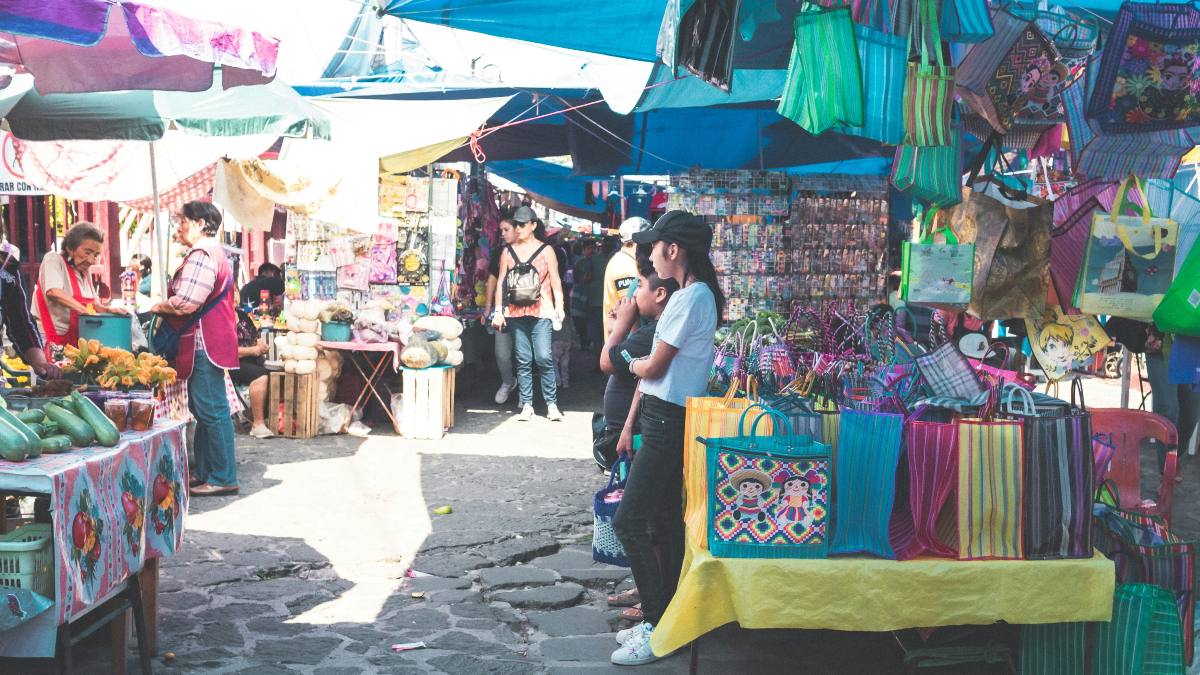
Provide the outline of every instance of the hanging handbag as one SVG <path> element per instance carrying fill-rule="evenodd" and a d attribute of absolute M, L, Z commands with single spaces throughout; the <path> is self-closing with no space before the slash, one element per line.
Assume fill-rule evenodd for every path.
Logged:
<path fill-rule="evenodd" d="M 993 419 L 999 392 L 995 388 L 979 418 L 960 420 L 959 425 L 959 443 L 957 500 L 959 560 L 998 559 L 1021 559 L 1024 553 L 1022 528 L 1024 502 L 1023 491 L 1024 476 L 1022 424 L 1018 421 Z"/>
<path fill-rule="evenodd" d="M 1003 10 L 998 10 L 993 17 L 994 35 L 987 40 L 971 48 L 959 67 L 955 83 L 955 92 L 971 110 L 987 121 L 997 132 L 1006 133 L 1012 125 L 1017 112 L 1039 113 L 1044 116 L 1046 127 L 1061 120 L 1061 109 L 1058 99 L 1059 86 L 1067 80 L 1068 71 L 1059 61 L 1059 55 L 1053 43 L 1041 32 L 1036 23 L 1018 18 Z M 1051 113 L 1058 112 L 1057 118 Z"/>
<path fill-rule="evenodd" d="M 981 43 L 991 38 L 994 33 L 993 23 L 986 0 L 943 0 L 941 5 L 940 24 L 942 35 L 948 42 L 965 43 Z"/>
<path fill-rule="evenodd" d="M 920 55 L 918 62 L 908 64 L 904 99 L 905 144 L 913 146 L 950 146 L 953 141 L 952 109 L 954 94 L 955 67 L 946 64 L 942 51 L 942 40 L 938 24 L 936 0 L 916 0 L 918 12 L 912 23 L 911 39 L 918 42 Z M 935 55 L 931 61 L 930 50 Z"/>
<path fill-rule="evenodd" d="M 1054 203 L 1054 227 L 1052 231 L 1050 274 L 1053 289 L 1063 308 L 1068 314 L 1076 314 L 1079 310 L 1072 303 L 1075 288 L 1087 246 L 1093 212 L 1099 209 L 1106 211 L 1110 209 L 1118 185 L 1098 179 L 1091 179 L 1080 183 L 1059 197 Z"/>
<path fill-rule="evenodd" d="M 776 411 L 759 411 L 747 434 L 743 426 L 753 407 L 742 413 L 736 438 L 706 438 L 709 486 L 708 546 L 714 557 L 759 558 L 823 558 L 828 550 L 831 469 L 830 448 L 807 437 L 791 435 L 785 418 Z M 775 431 L 784 433 L 776 436 L 757 436 L 758 425 L 766 418 L 771 418 Z"/>
<path fill-rule="evenodd" d="M 1086 100 L 1093 90 L 1098 68 L 1098 60 L 1094 57 L 1085 69 L 1084 75 L 1064 90 L 1063 98 L 1070 140 L 1070 152 L 1071 164 L 1076 175 L 1119 182 L 1130 174 L 1145 178 L 1173 178 L 1180 166 L 1181 158 L 1196 145 L 1185 130 L 1154 130 L 1117 134 L 1104 131 L 1095 120 L 1089 119 L 1085 112 Z"/>
<path fill-rule="evenodd" d="M 1148 3 L 1126 3 L 1121 6 L 1108 36 L 1108 47 L 1099 65 L 1097 78 L 1086 111 L 1106 133 L 1123 133 L 1186 128 L 1200 124 L 1200 103 L 1196 96 L 1200 88 L 1200 11 L 1190 4 Z"/>
<path fill-rule="evenodd" d="M 954 343 L 947 342 L 931 352 L 918 356 L 914 360 L 921 374 L 926 387 L 934 397 L 972 401 L 989 390 Z"/>
<path fill-rule="evenodd" d="M 1061 414 L 1039 416 L 1029 392 L 1012 386 L 1005 392 L 1007 414 L 1022 423 L 1024 446 L 1024 551 L 1026 559 L 1090 558 L 1093 554 L 1091 539 L 1091 516 L 1094 491 L 1094 458 L 1092 448 L 1091 414 L 1082 408 L 1082 393 L 1077 407 L 1073 388 L 1071 409 Z M 1012 405 L 1014 398 L 1024 402 L 1019 408 Z"/>
<path fill-rule="evenodd" d="M 962 202 L 948 211 L 949 224 L 961 243 L 970 242 L 975 244 L 975 266 L 970 313 L 983 320 L 1003 319 L 1033 315 L 1039 316 L 1045 311 L 1046 281 L 1049 264 L 1052 203 L 1031 196 L 1017 194 L 999 177 L 990 176 L 982 181 L 971 180 L 962 191 Z M 977 158 L 972 174 L 976 175 L 989 150 L 998 150 L 998 136 L 994 136 Z"/>
<path fill-rule="evenodd" d="M 901 145 L 896 148 L 893 163 L 891 181 L 896 188 L 916 200 L 943 207 L 957 204 L 961 199 L 961 168 L 959 142 L 960 132 L 952 129 L 950 143 L 946 145 Z"/>
<path fill-rule="evenodd" d="M 854 29 L 849 6 L 844 5 L 826 8 L 806 3 L 794 19 L 794 41 L 785 84 L 778 109 L 780 115 L 791 120 L 813 135 L 818 135 L 837 125 L 860 126 L 864 125 L 864 93 Z"/>
<path fill-rule="evenodd" d="M 621 498 L 627 481 L 630 462 L 628 458 L 622 457 L 612 464 L 608 486 L 595 493 L 593 501 L 593 527 L 592 554 L 594 562 L 629 567 L 629 560 L 613 528 L 613 520 L 620 505 Z"/>
<path fill-rule="evenodd" d="M 905 133 L 903 108 L 908 52 L 907 34 L 897 34 L 892 31 L 892 21 L 888 0 L 867 0 L 854 27 L 861 78 L 861 90 L 864 94 L 863 124 L 859 126 L 842 126 L 837 130 L 842 133 L 870 138 L 889 145 L 897 145 L 903 142 Z"/>
<path fill-rule="evenodd" d="M 901 298 L 907 302 L 947 309 L 965 309 L 970 303 L 973 277 L 975 248 L 973 244 L 960 244 L 950 228 L 944 227 L 935 230 L 932 226 L 937 208 L 927 209 L 920 226 L 917 242 L 902 242 L 901 289 Z M 935 237 L 940 234 L 943 238 L 944 243 L 935 243 Z"/>
<path fill-rule="evenodd" d="M 677 37 L 674 45 L 677 65 L 684 67 L 700 79 L 725 91 L 729 92 L 733 73 L 733 59 L 741 0 L 696 0 L 679 19 Z"/>
<path fill-rule="evenodd" d="M 1162 332 L 1193 336 L 1200 336 L 1200 247 L 1193 247 L 1161 302 L 1154 311 L 1153 318 L 1156 325 Z"/>
<path fill-rule="evenodd" d="M 900 456 L 904 417 L 898 414 L 843 409 L 841 414 L 839 447 L 836 457 L 835 519 L 833 540 L 829 553 L 833 555 L 864 553 L 884 558 L 896 558 L 888 534 L 895 498 L 897 465 Z"/>
<path fill-rule="evenodd" d="M 1110 213 L 1096 212 L 1093 216 L 1088 244 L 1073 302 L 1086 314 L 1104 314 L 1148 321 L 1169 287 L 1174 268 L 1178 227 L 1171 219 L 1153 217 L 1148 206 L 1142 205 L 1140 217 L 1121 215 L 1131 184 L 1144 194 L 1139 179 L 1132 177 L 1122 182 Z"/>

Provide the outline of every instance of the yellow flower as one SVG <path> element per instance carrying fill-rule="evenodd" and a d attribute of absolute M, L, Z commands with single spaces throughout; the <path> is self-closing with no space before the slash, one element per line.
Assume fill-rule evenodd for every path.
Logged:
<path fill-rule="evenodd" d="M 121 377 L 121 384 L 125 386 L 132 386 L 134 382 L 132 378 L 128 376 Z"/>
<path fill-rule="evenodd" d="M 100 343 L 95 339 L 90 339 L 87 344 L 90 351 L 95 352 L 99 352 L 101 348 Z"/>

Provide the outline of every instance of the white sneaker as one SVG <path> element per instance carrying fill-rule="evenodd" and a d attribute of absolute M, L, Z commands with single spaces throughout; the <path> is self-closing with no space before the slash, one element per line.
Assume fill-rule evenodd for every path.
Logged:
<path fill-rule="evenodd" d="M 273 437 L 275 434 L 268 428 L 264 425 L 253 426 L 249 433 L 253 437 L 263 439 Z"/>
<path fill-rule="evenodd" d="M 526 403 L 517 417 L 518 421 L 526 422 L 531 420 L 534 415 L 534 411 L 532 405 Z"/>
<path fill-rule="evenodd" d="M 551 421 L 563 421 L 563 414 L 555 404 L 549 404 L 548 407 L 547 418 Z"/>
<path fill-rule="evenodd" d="M 513 387 L 511 384 L 503 383 L 498 389 L 495 395 L 495 402 L 498 404 L 503 404 L 507 402 L 510 397 Z"/>
<path fill-rule="evenodd" d="M 651 651 L 650 640 L 654 630 L 654 626 L 644 622 L 630 630 L 637 631 L 628 636 L 626 641 L 622 646 L 612 653 L 610 660 L 614 665 L 629 666 L 643 665 L 654 662 L 660 659 Z"/>
<path fill-rule="evenodd" d="M 618 631 L 616 635 L 616 642 L 621 645 L 624 645 L 628 643 L 630 638 L 637 635 L 640 638 L 642 636 L 643 626 L 645 622 L 640 622 L 629 628 Z"/>

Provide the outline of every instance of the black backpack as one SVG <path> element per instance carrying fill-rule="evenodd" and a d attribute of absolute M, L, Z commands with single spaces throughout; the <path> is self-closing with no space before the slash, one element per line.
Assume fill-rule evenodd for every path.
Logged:
<path fill-rule="evenodd" d="M 504 280 L 506 297 L 506 304 L 519 307 L 536 305 L 541 298 L 542 279 L 536 268 L 532 263 L 548 245 L 542 244 L 526 262 L 521 262 L 515 251 L 511 246 L 507 246 L 507 250 L 515 263 L 508 269 Z"/>

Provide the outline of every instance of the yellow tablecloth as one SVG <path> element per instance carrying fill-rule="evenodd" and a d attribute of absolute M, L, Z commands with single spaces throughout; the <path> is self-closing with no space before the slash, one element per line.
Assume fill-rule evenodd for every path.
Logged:
<path fill-rule="evenodd" d="M 1112 562 L 1097 552 L 1091 559 L 1044 561 L 964 561 L 930 558 L 901 562 L 865 557 L 843 557 L 815 560 L 785 560 L 713 558 L 706 546 L 705 446 L 694 439 L 708 430 L 694 429 L 689 416 L 684 467 L 688 500 L 686 508 L 687 550 L 677 594 L 654 632 L 651 645 L 656 654 L 664 655 L 725 624 L 735 622 L 748 629 L 777 628 L 885 631 L 907 628 L 970 624 L 989 624 L 999 620 L 1020 624 L 1110 620 L 1116 573 Z"/>

